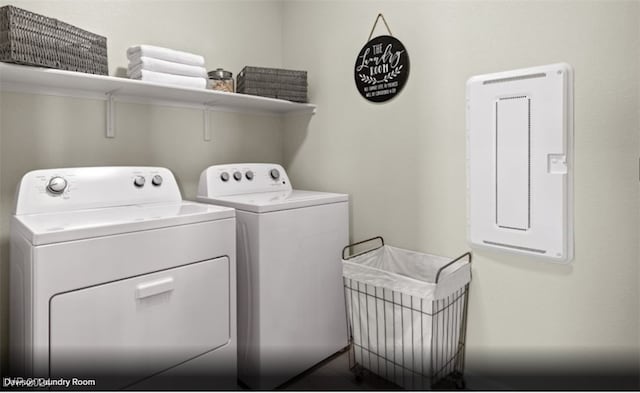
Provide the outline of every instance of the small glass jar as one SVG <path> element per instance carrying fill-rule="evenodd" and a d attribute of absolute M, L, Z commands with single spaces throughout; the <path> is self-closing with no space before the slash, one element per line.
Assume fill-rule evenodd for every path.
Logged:
<path fill-rule="evenodd" d="M 215 90 L 234 93 L 234 81 L 232 76 L 232 72 L 227 71 L 221 68 L 219 68 L 214 71 L 209 71 L 208 74 L 209 81 L 208 82 L 208 87 L 213 90 Z"/>

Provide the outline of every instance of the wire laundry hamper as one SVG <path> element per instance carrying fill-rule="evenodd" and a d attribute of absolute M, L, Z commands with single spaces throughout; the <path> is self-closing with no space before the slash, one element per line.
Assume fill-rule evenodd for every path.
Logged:
<path fill-rule="evenodd" d="M 350 342 L 349 351 L 349 366 L 360 377 L 365 369 L 406 389 L 420 390 L 448 386 L 464 388 L 465 341 L 467 321 L 468 294 L 471 277 L 470 265 L 472 257 L 468 252 L 454 259 L 414 252 L 385 245 L 381 236 L 345 246 L 342 253 L 344 290 Z M 351 255 L 346 255 L 357 246 L 374 241 L 380 241 L 379 246 Z"/>

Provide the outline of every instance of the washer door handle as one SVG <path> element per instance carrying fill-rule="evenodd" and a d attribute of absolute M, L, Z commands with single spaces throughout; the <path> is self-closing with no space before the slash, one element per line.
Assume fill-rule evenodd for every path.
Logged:
<path fill-rule="evenodd" d="M 174 288 L 174 279 L 170 277 L 165 278 L 153 281 L 142 283 L 136 286 L 136 298 L 140 299 L 156 295 L 163 293 L 172 291 Z"/>

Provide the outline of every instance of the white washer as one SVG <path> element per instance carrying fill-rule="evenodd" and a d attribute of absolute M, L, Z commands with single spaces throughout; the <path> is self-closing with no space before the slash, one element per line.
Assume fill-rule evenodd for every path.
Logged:
<path fill-rule="evenodd" d="M 97 389 L 139 388 L 144 389 L 210 389 L 236 385 L 236 318 L 235 211 L 229 208 L 183 201 L 177 183 L 169 169 L 149 167 L 98 167 L 39 170 L 27 173 L 19 185 L 15 215 L 11 220 L 10 303 L 10 365 L 15 376 L 96 378 Z"/>
<path fill-rule="evenodd" d="M 233 164 L 208 167 L 201 175 L 198 193 L 198 201 L 236 208 L 238 271 L 238 377 L 251 388 L 270 389 L 283 383 L 347 346 L 347 332 L 340 251 L 348 242 L 348 195 L 331 193 L 293 190 L 284 168 L 274 164 Z"/>

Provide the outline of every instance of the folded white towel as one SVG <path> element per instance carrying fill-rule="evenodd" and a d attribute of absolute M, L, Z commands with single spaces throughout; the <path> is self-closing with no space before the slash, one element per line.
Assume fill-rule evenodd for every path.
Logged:
<path fill-rule="evenodd" d="M 207 80 L 206 78 L 175 75 L 150 71 L 142 69 L 137 72 L 130 75 L 130 79 L 135 79 L 164 84 L 174 85 L 182 87 L 199 88 L 205 89 L 207 85 Z"/>
<path fill-rule="evenodd" d="M 142 57 L 149 57 L 188 65 L 200 66 L 204 66 L 205 61 L 203 56 L 171 49 L 149 45 L 136 45 L 138 46 L 133 46 L 127 49 L 127 56 L 130 62 L 137 62 Z"/>
<path fill-rule="evenodd" d="M 207 78 L 207 70 L 203 67 L 187 65 L 143 56 L 136 62 L 129 62 L 128 67 L 128 75 L 138 72 L 140 70 L 145 70 L 187 76 Z"/>

